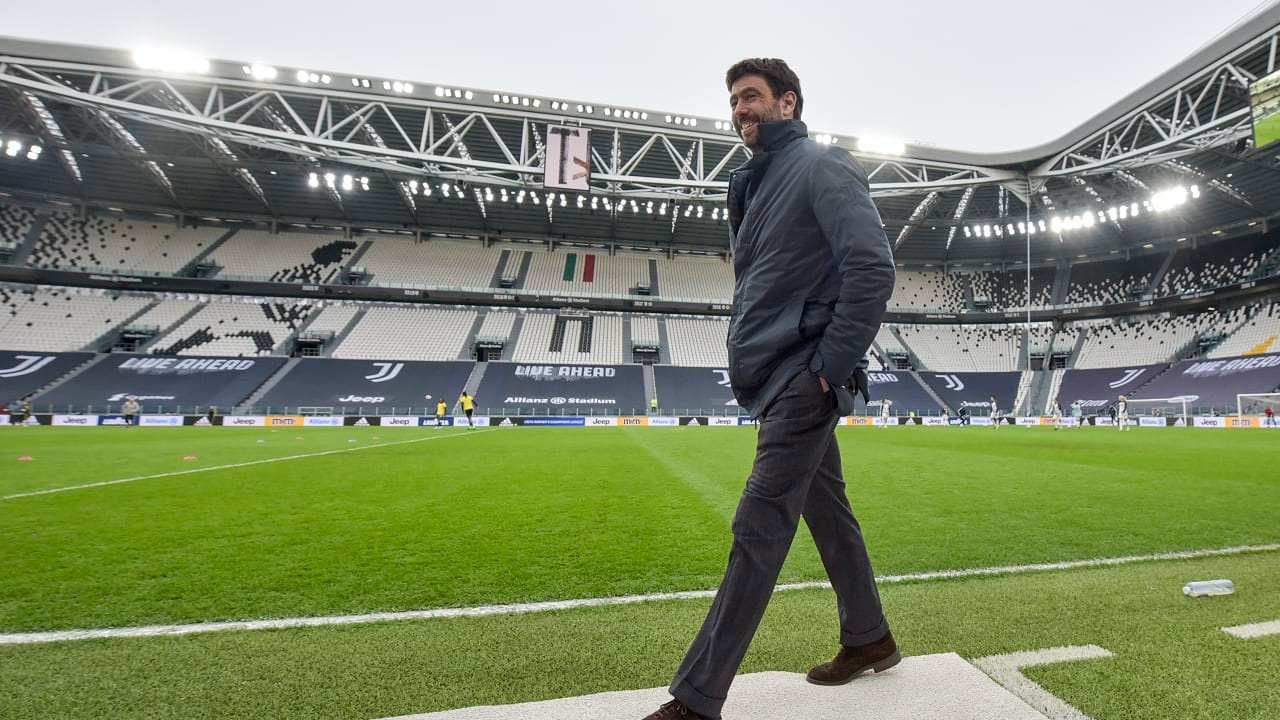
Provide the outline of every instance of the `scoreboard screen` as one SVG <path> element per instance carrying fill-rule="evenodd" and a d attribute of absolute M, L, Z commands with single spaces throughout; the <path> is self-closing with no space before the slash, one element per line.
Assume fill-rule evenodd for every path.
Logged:
<path fill-rule="evenodd" d="M 548 125 L 546 136 L 546 153 L 544 177 L 544 186 L 549 189 L 553 188 L 586 191 L 590 189 L 591 155 L 588 129 L 579 127 Z"/>
<path fill-rule="evenodd" d="M 1280 70 L 1262 78 L 1253 84 L 1250 88 L 1255 148 L 1262 148 L 1280 139 Z"/>

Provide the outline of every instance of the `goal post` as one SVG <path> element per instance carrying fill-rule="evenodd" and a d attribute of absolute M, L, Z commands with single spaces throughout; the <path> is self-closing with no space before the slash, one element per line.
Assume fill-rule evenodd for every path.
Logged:
<path fill-rule="evenodd" d="M 1127 398 L 1131 416 L 1143 415 L 1154 416 L 1169 416 L 1180 417 L 1185 425 L 1189 425 L 1191 421 L 1189 406 L 1197 398 L 1185 396 L 1163 398 Z"/>
<path fill-rule="evenodd" d="M 1275 414 L 1280 415 L 1280 393 L 1243 393 L 1237 395 L 1237 414 L 1241 416 L 1264 415 L 1267 407 L 1271 407 Z"/>

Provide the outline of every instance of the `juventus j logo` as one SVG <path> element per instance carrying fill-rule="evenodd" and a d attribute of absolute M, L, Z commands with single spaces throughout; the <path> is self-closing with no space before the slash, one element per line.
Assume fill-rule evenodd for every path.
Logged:
<path fill-rule="evenodd" d="M 374 374 L 365 376 L 365 379 L 375 383 L 380 383 L 389 381 L 397 377 L 403 368 L 404 363 L 376 362 L 371 364 L 378 369 Z"/>
<path fill-rule="evenodd" d="M 1109 387 L 1113 388 L 1113 389 L 1125 386 L 1133 381 L 1145 372 L 1145 368 L 1141 368 L 1137 369 L 1125 370 L 1125 375 L 1119 380 L 1109 383 Z"/>
<path fill-rule="evenodd" d="M 15 355 L 15 359 L 19 360 L 18 364 L 10 368 L 0 369 L 0 378 L 12 378 L 31 374 L 38 371 L 53 361 L 57 356 Z"/>
<path fill-rule="evenodd" d="M 934 376 L 945 381 L 945 389 L 957 392 L 963 391 L 966 387 L 964 383 L 959 379 L 957 375 L 951 374 L 940 374 Z"/>

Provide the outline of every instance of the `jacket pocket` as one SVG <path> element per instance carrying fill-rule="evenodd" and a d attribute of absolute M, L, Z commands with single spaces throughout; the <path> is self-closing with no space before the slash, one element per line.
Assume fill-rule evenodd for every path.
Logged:
<path fill-rule="evenodd" d="M 748 311 L 743 313 L 731 329 L 728 345 L 730 365 L 730 378 L 734 387 L 757 388 L 764 384 L 779 362 L 789 354 L 801 339 L 800 324 L 805 304 L 798 300 L 784 304 L 772 317 L 756 319 L 759 313 Z"/>

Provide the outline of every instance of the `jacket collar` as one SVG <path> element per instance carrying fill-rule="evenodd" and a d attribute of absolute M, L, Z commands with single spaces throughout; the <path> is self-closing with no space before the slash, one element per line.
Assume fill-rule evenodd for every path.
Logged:
<path fill-rule="evenodd" d="M 766 153 L 774 152 L 793 141 L 807 136 L 807 126 L 800 120 L 784 120 L 761 123 L 758 129 L 762 142 L 761 152 Z"/>

